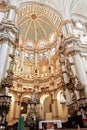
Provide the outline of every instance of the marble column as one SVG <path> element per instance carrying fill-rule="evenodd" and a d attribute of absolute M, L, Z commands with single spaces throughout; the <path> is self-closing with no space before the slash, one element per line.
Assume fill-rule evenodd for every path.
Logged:
<path fill-rule="evenodd" d="M 82 61 L 83 61 L 84 68 L 87 74 L 87 66 L 85 57 L 82 57 Z"/>
<path fill-rule="evenodd" d="M 6 67 L 8 62 L 9 48 L 8 41 L 4 41 L 6 42 L 2 43 L 1 47 L 0 51 L 1 49 L 0 54 L 0 82 L 2 78 L 3 79 L 5 75 L 6 69 Z"/>
<path fill-rule="evenodd" d="M 81 82 L 81 83 L 85 85 L 85 94 L 87 98 L 87 78 L 85 70 L 83 64 L 80 54 L 76 53 L 77 54 L 73 55 L 73 59 L 75 63 L 76 70 L 77 72 L 78 78 Z"/>

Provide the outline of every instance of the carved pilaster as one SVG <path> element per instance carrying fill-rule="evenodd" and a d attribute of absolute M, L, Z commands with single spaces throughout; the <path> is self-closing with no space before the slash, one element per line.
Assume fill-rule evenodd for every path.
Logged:
<path fill-rule="evenodd" d="M 57 99 L 53 99 L 52 102 L 53 100 L 52 105 L 52 109 L 53 119 L 57 119 L 58 117 L 58 112 L 57 103 Z"/>

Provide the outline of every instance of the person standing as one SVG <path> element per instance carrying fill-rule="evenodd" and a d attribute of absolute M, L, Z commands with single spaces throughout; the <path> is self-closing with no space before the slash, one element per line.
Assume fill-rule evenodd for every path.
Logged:
<path fill-rule="evenodd" d="M 18 123 L 18 130 L 24 130 L 24 117 L 20 115 Z"/>
<path fill-rule="evenodd" d="M 35 130 L 35 125 L 36 124 L 32 123 L 30 125 L 30 130 Z"/>

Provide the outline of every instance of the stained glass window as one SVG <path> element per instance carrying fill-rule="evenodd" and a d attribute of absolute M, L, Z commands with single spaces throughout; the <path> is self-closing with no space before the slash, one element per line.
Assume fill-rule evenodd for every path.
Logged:
<path fill-rule="evenodd" d="M 34 54 L 32 53 L 33 54 L 29 54 L 29 60 L 32 60 L 30 61 L 34 60 Z"/>
<path fill-rule="evenodd" d="M 43 53 L 40 53 L 38 56 L 38 60 L 43 60 L 44 56 Z"/>
<path fill-rule="evenodd" d="M 27 60 L 29 57 L 29 55 L 26 51 L 24 56 Z"/>
<path fill-rule="evenodd" d="M 50 43 L 52 43 L 56 41 L 57 37 L 57 33 L 55 32 L 53 33 L 52 33 L 49 39 Z"/>
<path fill-rule="evenodd" d="M 44 59 L 48 58 L 48 52 L 44 52 Z"/>
<path fill-rule="evenodd" d="M 44 41 L 41 41 L 39 44 L 39 47 L 44 47 L 48 44 Z"/>
<path fill-rule="evenodd" d="M 31 48 L 35 47 L 33 46 L 35 45 L 31 42 L 27 42 L 26 45 L 26 47 Z"/>

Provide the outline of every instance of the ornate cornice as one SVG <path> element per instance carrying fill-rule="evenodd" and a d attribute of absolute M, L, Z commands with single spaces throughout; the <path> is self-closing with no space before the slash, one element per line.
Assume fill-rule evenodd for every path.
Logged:
<path fill-rule="evenodd" d="M 4 18 L 0 25 L 1 30 L 2 29 L 6 28 L 10 29 L 16 33 L 18 33 L 18 28 L 15 24 L 10 22 L 5 19 Z"/>
<path fill-rule="evenodd" d="M 15 38 L 14 38 L 9 34 L 1 34 L 0 37 L 1 42 L 3 40 L 7 40 L 13 43 L 15 42 Z"/>
<path fill-rule="evenodd" d="M 66 49 L 66 53 L 67 55 L 70 54 L 74 55 L 78 52 L 80 52 L 80 48 L 77 46 L 73 46 L 71 47 L 70 47 Z"/>
<path fill-rule="evenodd" d="M 16 44 L 18 37 L 18 28 L 13 24 L 8 23 L 5 21 L 6 22 L 3 21 L 0 25 L 0 30 L 1 32 L 0 37 L 0 41 L 5 41 L 3 40 L 10 41 L 9 44 L 13 43 L 11 44 L 15 45 Z M 14 36 L 10 34 L 11 31 L 14 35 Z"/>
<path fill-rule="evenodd" d="M 72 36 L 68 38 L 65 38 L 60 49 L 60 54 L 64 53 L 65 54 L 67 55 L 74 52 L 75 53 L 80 51 L 80 49 L 78 45 L 77 46 L 79 39 L 79 37 L 76 37 Z"/>
<path fill-rule="evenodd" d="M 60 78 L 61 74 L 61 72 L 54 74 L 47 76 L 49 77 L 44 77 L 44 78 L 37 76 L 39 77 L 34 77 L 31 79 L 27 79 L 22 76 L 18 76 L 14 75 L 13 79 L 14 77 L 14 81 L 16 81 L 20 79 L 23 83 L 29 83 L 33 84 L 36 79 L 39 83 L 44 83 L 49 82 L 49 81 L 52 76 L 55 81 L 56 79 Z"/>
<path fill-rule="evenodd" d="M 80 40 L 79 37 L 76 37 L 72 35 L 69 37 L 64 39 L 63 43 L 64 45 L 67 44 L 76 43 Z"/>

